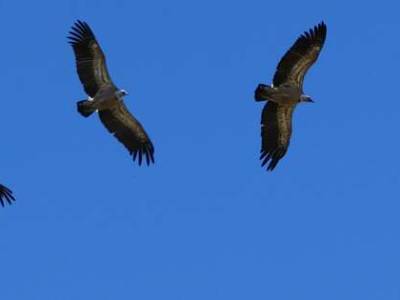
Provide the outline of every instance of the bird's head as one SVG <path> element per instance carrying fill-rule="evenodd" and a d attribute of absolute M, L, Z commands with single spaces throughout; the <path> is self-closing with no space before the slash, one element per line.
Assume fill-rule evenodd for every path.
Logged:
<path fill-rule="evenodd" d="M 116 94 L 119 98 L 121 98 L 129 94 L 128 93 L 126 90 L 122 89 L 121 89 L 117 91 Z"/>
<path fill-rule="evenodd" d="M 309 102 L 314 103 L 314 102 L 310 96 L 306 95 L 301 95 L 300 98 L 300 102 Z"/>

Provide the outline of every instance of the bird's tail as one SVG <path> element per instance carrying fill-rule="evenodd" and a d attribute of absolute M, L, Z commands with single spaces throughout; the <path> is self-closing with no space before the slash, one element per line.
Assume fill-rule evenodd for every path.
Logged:
<path fill-rule="evenodd" d="M 255 92 L 255 100 L 258 101 L 265 101 L 269 99 L 271 87 L 267 85 L 263 84 L 259 84 L 256 89 Z"/>
<path fill-rule="evenodd" d="M 77 109 L 80 114 L 85 117 L 89 117 L 92 113 L 96 111 L 96 109 L 93 104 L 93 101 L 83 100 L 77 102 Z"/>

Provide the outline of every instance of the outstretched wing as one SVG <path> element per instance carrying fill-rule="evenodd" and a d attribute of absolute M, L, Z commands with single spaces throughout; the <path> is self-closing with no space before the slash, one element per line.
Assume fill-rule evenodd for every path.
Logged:
<path fill-rule="evenodd" d="M 292 130 L 292 114 L 296 105 L 283 105 L 268 101 L 264 108 L 262 113 L 261 126 L 261 131 L 262 143 L 260 160 L 262 161 L 262 166 L 268 164 L 267 170 L 273 171 L 280 159 L 286 154 L 290 141 Z"/>
<path fill-rule="evenodd" d="M 111 79 L 108 73 L 104 55 L 99 44 L 96 39 L 91 29 L 87 23 L 77 20 L 69 33 L 68 39 L 73 48 L 75 54 L 77 71 L 81 82 L 83 85 L 86 93 L 93 98 L 102 85 L 110 83 Z"/>
<path fill-rule="evenodd" d="M 12 204 L 13 201 L 15 201 L 15 199 L 12 194 L 12 191 L 6 187 L 4 185 L 0 184 L 0 203 L 4 208 L 5 203 Z"/>
<path fill-rule="evenodd" d="M 279 63 L 273 79 L 274 86 L 278 86 L 285 82 L 289 82 L 296 85 L 302 89 L 305 74 L 311 66 L 317 59 L 326 39 L 327 28 L 323 21 L 321 23 L 300 36 L 293 45 L 286 53 Z"/>
<path fill-rule="evenodd" d="M 100 119 L 107 129 L 111 133 L 125 146 L 133 157 L 134 162 L 138 157 L 138 164 L 141 165 L 143 156 L 146 160 L 147 165 L 154 162 L 154 148 L 150 139 L 139 121 L 134 118 L 122 101 L 118 101 L 111 109 L 103 110 L 98 111 Z"/>

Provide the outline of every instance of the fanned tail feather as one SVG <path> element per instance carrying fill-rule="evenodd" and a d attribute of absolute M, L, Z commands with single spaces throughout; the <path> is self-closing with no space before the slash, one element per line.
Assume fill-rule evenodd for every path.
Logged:
<path fill-rule="evenodd" d="M 259 84 L 256 89 L 255 92 L 254 96 L 256 101 L 264 101 L 268 100 L 269 96 L 269 91 L 271 88 L 271 87 L 264 84 Z"/>
<path fill-rule="evenodd" d="M 80 114 L 85 117 L 89 117 L 92 113 L 96 111 L 96 109 L 97 108 L 93 107 L 93 102 L 87 100 L 77 101 L 77 109 Z"/>

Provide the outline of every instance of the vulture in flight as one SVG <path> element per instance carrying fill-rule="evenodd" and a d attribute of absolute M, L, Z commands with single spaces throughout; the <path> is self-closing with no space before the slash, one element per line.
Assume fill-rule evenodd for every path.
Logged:
<path fill-rule="evenodd" d="M 154 147 L 149 137 L 141 124 L 128 110 L 123 100 L 123 96 L 127 95 L 126 91 L 115 86 L 108 72 L 104 54 L 93 32 L 87 23 L 78 20 L 72 27 L 68 37 L 69 41 L 75 53 L 77 73 L 85 91 L 89 99 L 77 102 L 77 109 L 80 114 L 85 117 L 90 116 L 93 112 L 97 112 L 101 121 L 110 133 L 112 133 L 127 149 L 135 162 L 136 158 L 140 166 L 145 159 L 147 164 L 154 163 Z"/>
<path fill-rule="evenodd" d="M 0 184 L 0 203 L 4 208 L 5 203 L 12 204 L 13 201 L 15 201 L 15 199 L 12 194 L 12 191 L 6 187 L 4 185 Z"/>
<path fill-rule="evenodd" d="M 281 158 L 286 154 L 289 144 L 292 131 L 292 118 L 293 112 L 297 104 L 301 102 L 313 102 L 311 98 L 303 93 L 303 83 L 304 77 L 309 68 L 315 63 L 324 44 L 327 32 L 327 26 L 322 22 L 308 31 L 303 33 L 286 53 L 280 61 L 275 72 L 272 85 L 259 84 L 255 91 L 255 101 L 268 101 L 263 108 L 261 120 L 261 135 L 262 141 L 260 161 L 263 167 L 268 163 L 267 170 L 272 171 L 276 166 Z"/>

